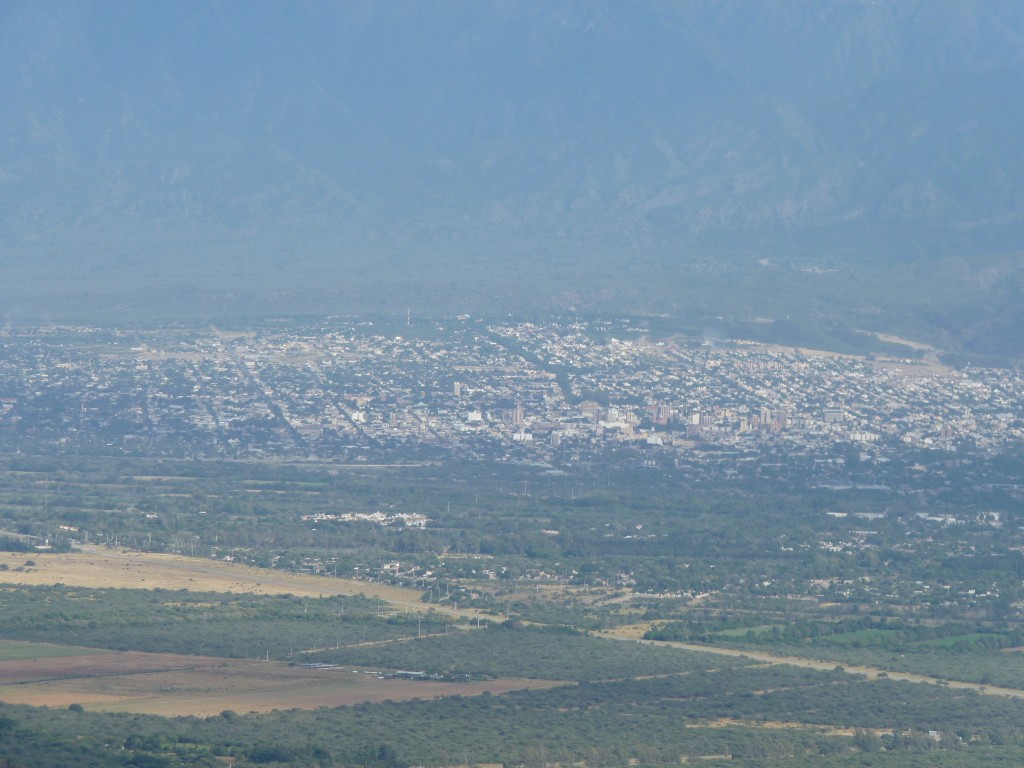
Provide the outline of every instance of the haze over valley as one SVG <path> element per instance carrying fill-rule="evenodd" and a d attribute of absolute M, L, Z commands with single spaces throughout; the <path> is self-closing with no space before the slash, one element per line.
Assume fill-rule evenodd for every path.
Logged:
<path fill-rule="evenodd" d="M 668 315 L 692 324 L 760 318 L 793 325 L 895 332 L 957 352 L 1018 356 L 1024 173 L 1024 12 L 1016 2 L 773 2 L 619 3 L 596 1 L 547 3 L 362 3 L 294 5 L 190 2 L 156 6 L 127 2 L 77 4 L 11 2 L 0 8 L 1 134 L 0 175 L 0 254 L 6 271 L 0 294 L 8 321 L 189 321 L 306 313 L 609 312 Z"/>

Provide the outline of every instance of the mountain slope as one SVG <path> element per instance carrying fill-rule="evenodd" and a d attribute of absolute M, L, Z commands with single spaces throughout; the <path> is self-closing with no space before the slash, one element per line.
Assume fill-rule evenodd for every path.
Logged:
<path fill-rule="evenodd" d="M 1024 10 L 1015 2 L 807 0 L 782 3 L 704 2 L 305 3 L 194 2 L 146 4 L 119 1 L 36 4 L 15 0 L 0 9 L 0 256 L 11 279 L 0 292 L 10 318 L 73 316 L 99 306 L 171 317 L 182 314 L 417 307 L 432 312 L 458 306 L 511 309 L 586 306 L 644 311 L 742 313 L 731 286 L 765 283 L 763 260 L 775 265 L 778 301 L 755 300 L 758 310 L 778 316 L 801 294 L 810 322 L 835 317 L 852 322 L 894 317 L 901 297 L 854 295 L 836 305 L 833 287 L 805 283 L 799 269 L 836 270 L 847 284 L 886 285 L 889 270 L 922 262 L 952 276 L 973 258 L 1014 254 L 1024 233 Z M 992 304 L 981 287 L 969 299 L 980 328 Z"/>

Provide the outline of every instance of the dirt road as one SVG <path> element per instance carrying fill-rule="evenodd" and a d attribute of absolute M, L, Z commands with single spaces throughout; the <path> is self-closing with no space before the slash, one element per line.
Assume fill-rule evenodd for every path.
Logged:
<path fill-rule="evenodd" d="M 677 648 L 684 650 L 725 656 L 746 658 L 762 662 L 820 670 L 833 670 L 840 666 L 846 673 L 863 675 L 869 678 L 886 677 L 893 680 L 940 685 L 944 687 L 973 690 L 982 694 L 1024 699 L 1024 690 L 944 679 L 923 675 L 855 665 L 848 665 L 837 662 L 794 656 L 785 656 L 756 651 L 727 648 L 693 643 L 647 640 L 637 637 L 635 628 L 627 627 L 623 629 L 594 633 L 596 636 L 614 640 Z"/>

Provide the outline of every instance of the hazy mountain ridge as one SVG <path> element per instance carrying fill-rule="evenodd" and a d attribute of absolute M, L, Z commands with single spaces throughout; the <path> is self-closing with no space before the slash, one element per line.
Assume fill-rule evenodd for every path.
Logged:
<path fill-rule="evenodd" d="M 428 285 L 428 292 L 468 301 L 480 292 L 501 295 L 491 258 L 517 261 L 535 301 L 560 303 L 566 292 L 595 297 L 647 293 L 671 311 L 686 289 L 642 279 L 649 274 L 677 277 L 710 259 L 725 272 L 766 259 L 857 269 L 914 259 L 1013 253 L 1020 245 L 1024 224 L 1024 8 L 1014 2 L 836 2 L 560 3 L 185 3 L 153 6 L 120 2 L 35 5 L 19 1 L 0 8 L 0 98 L 10 106 L 0 118 L 0 249 L 21 270 L 71 260 L 71 273 L 109 272 L 109 253 L 126 253 L 115 272 L 157 286 L 168 274 L 227 290 L 233 273 L 241 291 L 279 290 L 275 274 L 300 295 L 323 289 L 301 276 L 325 272 L 351 281 L 380 260 L 398 262 L 379 279 L 418 286 L 466 258 L 462 286 Z M 233 271 L 213 262 L 226 254 Z"/>

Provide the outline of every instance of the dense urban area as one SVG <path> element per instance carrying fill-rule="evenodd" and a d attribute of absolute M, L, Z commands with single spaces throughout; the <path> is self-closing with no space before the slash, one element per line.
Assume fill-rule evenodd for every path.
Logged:
<path fill-rule="evenodd" d="M 909 458 L 910 473 L 939 477 L 980 455 L 992 455 L 1024 440 L 1024 379 L 1017 370 L 944 367 L 933 353 L 903 346 L 903 356 L 851 356 L 680 336 L 656 337 L 632 321 L 488 322 L 462 317 L 383 330 L 368 322 L 337 322 L 291 330 L 119 331 L 66 327 L 0 331 L 0 440 L 13 451 L 54 450 L 79 454 L 227 458 L 291 457 L 356 462 L 396 462 L 451 458 L 505 462 L 544 462 L 555 471 L 614 455 L 622 462 L 673 468 L 687 476 L 808 473 L 827 484 L 837 465 L 857 464 L 861 483 L 888 476 L 887 462 Z"/>

